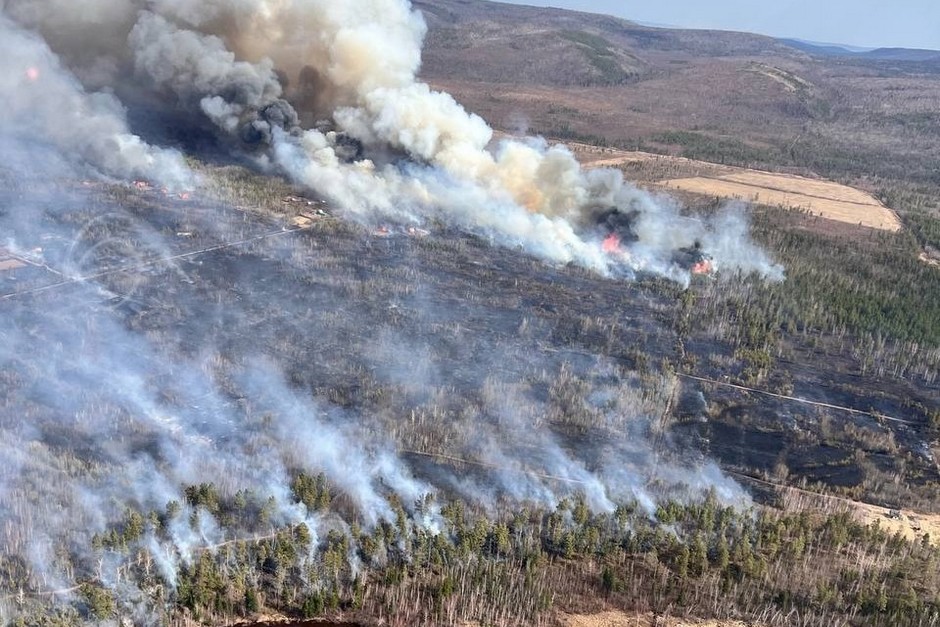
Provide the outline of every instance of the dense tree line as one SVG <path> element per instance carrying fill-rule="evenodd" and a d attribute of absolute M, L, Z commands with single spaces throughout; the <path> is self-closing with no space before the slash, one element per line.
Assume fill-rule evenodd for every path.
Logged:
<path fill-rule="evenodd" d="M 634 503 L 623 503 L 612 513 L 591 513 L 582 497 L 565 498 L 553 510 L 534 506 L 493 516 L 455 500 L 423 499 L 408 515 L 401 503 L 390 501 L 396 516 L 369 529 L 327 523 L 315 536 L 305 524 L 281 527 L 253 540 L 239 525 L 225 531 L 237 540 L 214 546 L 194 546 L 181 562 L 175 581 L 168 581 L 151 565 L 155 557 L 141 540 L 147 535 L 168 541 L 166 521 L 182 514 L 176 503 L 151 513 L 131 511 L 112 531 L 124 542 L 94 549 L 104 560 L 111 551 L 136 555 L 122 575 L 147 592 L 147 610 L 167 624 L 215 624 L 271 610 L 305 618 L 343 615 L 368 624 L 457 624 L 465 620 L 497 625 L 537 623 L 555 609 L 618 607 L 648 611 L 760 620 L 769 625 L 812 624 L 855 625 L 926 625 L 940 619 L 940 552 L 928 536 L 913 542 L 874 525 L 862 525 L 844 511 L 816 512 L 755 508 L 744 510 L 723 506 L 712 492 L 693 502 L 664 499 L 651 514 Z M 52 608 L 27 596 L 12 605 L 24 610 L 10 625 L 67 625 L 83 620 L 127 617 L 127 601 L 87 573 L 71 606 Z M 235 497 L 218 499 L 219 507 L 234 519 L 245 504 Z M 439 527 L 423 525 L 421 515 L 439 508 Z M 317 479 L 298 473 L 294 486 L 317 484 Z M 187 494 L 214 490 L 206 485 L 186 487 Z M 300 502 L 311 495 L 304 489 L 293 496 Z M 207 504 L 202 502 L 192 510 L 197 517 Z M 332 510 L 316 509 L 329 522 Z"/>

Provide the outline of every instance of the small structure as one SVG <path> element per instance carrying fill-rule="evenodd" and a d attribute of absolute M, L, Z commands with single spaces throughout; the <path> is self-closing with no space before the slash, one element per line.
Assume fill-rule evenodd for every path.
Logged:
<path fill-rule="evenodd" d="M 292 226 L 299 228 L 307 228 L 316 220 L 327 216 L 330 214 L 319 208 L 315 210 L 306 210 L 302 211 L 291 219 Z"/>

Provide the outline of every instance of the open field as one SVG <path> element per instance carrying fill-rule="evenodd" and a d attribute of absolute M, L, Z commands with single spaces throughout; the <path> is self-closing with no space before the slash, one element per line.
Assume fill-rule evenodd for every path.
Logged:
<path fill-rule="evenodd" d="M 777 206 L 804 211 L 832 220 L 889 231 L 899 231 L 902 227 L 900 221 L 895 214 L 871 197 L 865 202 L 850 202 L 839 197 L 861 195 L 860 191 L 835 183 L 811 180 L 799 177 L 775 175 L 767 173 L 743 171 L 732 175 L 716 178 L 699 177 L 667 180 L 659 183 L 662 187 L 704 195 Z M 792 191 L 805 185 L 805 192 Z"/>
<path fill-rule="evenodd" d="M 685 158 L 638 151 L 626 151 L 575 144 L 571 148 L 586 167 L 623 167 L 630 178 L 635 170 L 664 173 L 667 178 L 655 178 L 655 174 L 642 181 L 665 189 L 794 209 L 835 221 L 894 232 L 901 231 L 902 225 L 896 213 L 881 203 L 868 192 L 832 181 L 738 167 L 726 166 Z M 672 178 L 672 172 L 680 175 Z"/>

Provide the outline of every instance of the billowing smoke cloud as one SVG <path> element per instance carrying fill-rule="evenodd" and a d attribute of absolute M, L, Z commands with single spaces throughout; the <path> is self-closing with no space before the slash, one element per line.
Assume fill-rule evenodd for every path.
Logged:
<path fill-rule="evenodd" d="M 481 118 L 464 110 L 450 95 L 435 91 L 416 79 L 426 26 L 406 0 L 363 0 L 356 2 L 245 0 L 237 2 L 174 0 L 120 0 L 78 5 L 62 0 L 8 0 L 5 11 L 25 27 L 38 29 L 67 65 L 90 86 L 111 85 L 119 94 L 127 76 L 134 76 L 134 89 L 149 90 L 196 117 L 207 119 L 262 165 L 285 172 L 362 220 L 395 220 L 411 224 L 441 219 L 559 263 L 575 262 L 605 273 L 629 274 L 641 269 L 688 282 L 690 269 L 675 260 L 675 252 L 698 243 L 723 271 L 757 272 L 775 279 L 783 272 L 748 240 L 742 216 L 692 220 L 683 217 L 669 201 L 650 196 L 625 182 L 618 171 L 584 171 L 567 149 L 540 141 L 508 139 L 494 143 L 492 130 Z M 591 219 L 600 207 L 636 216 L 636 241 L 623 243 L 625 254 L 611 255 L 600 244 L 606 236 Z M 125 171 L 135 173 L 149 163 L 152 178 L 178 178 L 178 173 L 133 141 L 122 152 L 141 153 Z M 300 124 L 313 116 L 327 117 L 334 130 Z M 350 139 L 363 148 L 347 160 Z M 91 143 L 98 161 L 106 156 Z"/>
<path fill-rule="evenodd" d="M 0 131 L 4 136 L 53 145 L 59 153 L 72 162 L 82 164 L 104 175 L 121 178 L 150 177 L 163 183 L 178 186 L 190 183 L 191 177 L 179 152 L 151 147 L 129 131 L 121 104 L 113 95 L 103 92 L 89 93 L 61 63 L 43 40 L 17 26 L 4 14 L 0 14 L 0 51 L 2 67 L 0 74 L 0 105 L 5 113 L 0 120 Z"/>
<path fill-rule="evenodd" d="M 272 127 L 283 130 L 297 127 L 297 115 L 289 104 L 280 98 L 283 91 L 269 60 L 256 65 L 236 60 L 234 53 L 227 50 L 223 41 L 217 37 L 178 28 L 159 15 L 144 11 L 130 34 L 129 42 L 134 51 L 134 62 L 137 73 L 158 87 L 170 90 L 185 104 L 196 106 L 219 127 L 248 143 L 272 143 Z"/>
<path fill-rule="evenodd" d="M 386 329 L 383 356 L 369 370 L 385 388 L 407 387 L 418 399 L 409 420 L 335 406 L 302 377 L 309 370 L 328 380 L 333 364 L 308 363 L 306 354 L 329 351 L 342 377 L 363 377 L 377 347 L 349 347 L 352 337 L 376 326 L 384 316 L 350 310 L 335 293 L 310 295 L 316 280 L 280 285 L 279 274 L 310 277 L 304 261 L 317 252 L 300 244 L 270 245 L 262 223 L 224 213 L 225 207 L 187 207 L 184 216 L 160 213 L 161 202 L 124 208 L 120 193 L 91 184 L 76 192 L 76 181 L 92 174 L 107 180 L 141 178 L 179 189 L 199 185 L 179 151 L 147 144 L 129 125 L 130 93 L 185 119 L 212 127 L 226 148 L 264 170 L 282 173 L 329 199 L 350 218 L 368 223 L 395 221 L 414 226 L 439 221 L 561 264 L 573 262 L 603 273 L 625 275 L 644 270 L 688 282 L 689 269 L 674 261 L 675 252 L 698 243 L 722 268 L 778 276 L 781 272 L 748 238 L 742 213 L 731 209 L 709 220 L 685 217 L 675 203 L 639 192 L 614 171 L 583 171 L 567 149 L 536 139 L 495 141 L 486 122 L 416 79 L 425 24 L 404 0 L 90 0 L 5 0 L 0 17 L 0 155 L 0 235 L 0 246 L 16 254 L 26 279 L 2 277 L 5 323 L 0 330 L 0 368 L 8 394 L 0 400 L 0 545 L 27 559 L 34 587 L 70 589 L 77 575 L 56 565 L 56 547 L 84 556 L 92 534 L 106 530 L 128 507 L 158 511 L 174 500 L 185 505 L 163 530 L 142 540 L 168 583 L 181 563 L 228 539 L 211 513 L 186 503 L 183 486 L 212 481 L 227 496 L 246 487 L 271 500 L 271 525 L 306 524 L 316 537 L 353 521 L 368 526 L 393 517 L 393 499 L 427 529 L 438 529 L 435 509 L 414 506 L 425 495 L 446 489 L 488 508 L 505 499 L 551 505 L 576 492 L 597 512 L 610 512 L 618 499 L 636 499 L 648 513 L 655 507 L 649 480 L 689 480 L 689 464 L 659 459 L 652 474 L 648 416 L 662 415 L 666 401 L 630 392 L 640 386 L 600 358 L 581 370 L 609 372 L 596 400 L 577 398 L 585 413 L 622 438 L 581 452 L 545 425 L 549 404 L 524 386 L 487 379 L 498 366 L 545 373 L 539 383 L 550 389 L 564 361 L 536 351 L 540 342 L 487 334 L 458 338 L 470 347 L 461 365 L 435 363 L 440 350 Z M 442 464 L 430 472 L 416 472 L 403 456 L 427 442 L 408 430 L 419 415 L 436 417 L 435 429 L 461 429 L 439 453 L 469 456 L 487 470 L 461 476 Z M 322 473 L 343 497 L 346 517 L 309 510 L 290 495 L 291 476 L 297 472 Z M 209 257 L 206 273 L 175 258 L 200 252 L 186 248 L 190 235 L 215 252 L 228 240 L 253 241 L 250 263 Z M 445 399 L 458 384 L 478 388 L 479 404 L 459 408 L 462 420 L 453 420 Z M 708 464 L 700 478 L 733 502 L 744 496 Z M 118 557 L 99 561 L 94 577 L 109 585 L 122 585 Z M 243 292 L 225 277 L 252 277 L 254 261 L 272 274 Z M 413 303 L 422 328 L 447 328 L 426 303 Z M 602 245 L 609 230 L 630 231 L 614 255 Z M 424 379 L 415 381 L 414 355 L 425 354 Z M 120 220 L 95 222 L 106 211 L 120 213 Z"/>

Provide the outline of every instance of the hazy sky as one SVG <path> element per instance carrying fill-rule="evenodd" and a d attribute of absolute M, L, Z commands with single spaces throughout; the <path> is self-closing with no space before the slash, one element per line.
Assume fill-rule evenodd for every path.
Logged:
<path fill-rule="evenodd" d="M 518 4 L 561 7 L 614 15 L 638 21 L 694 28 L 711 28 L 754 32 L 777 36 L 872 47 L 911 47 L 940 49 L 940 0 L 648 0 L 643 2 L 631 0 L 502 0 Z"/>

